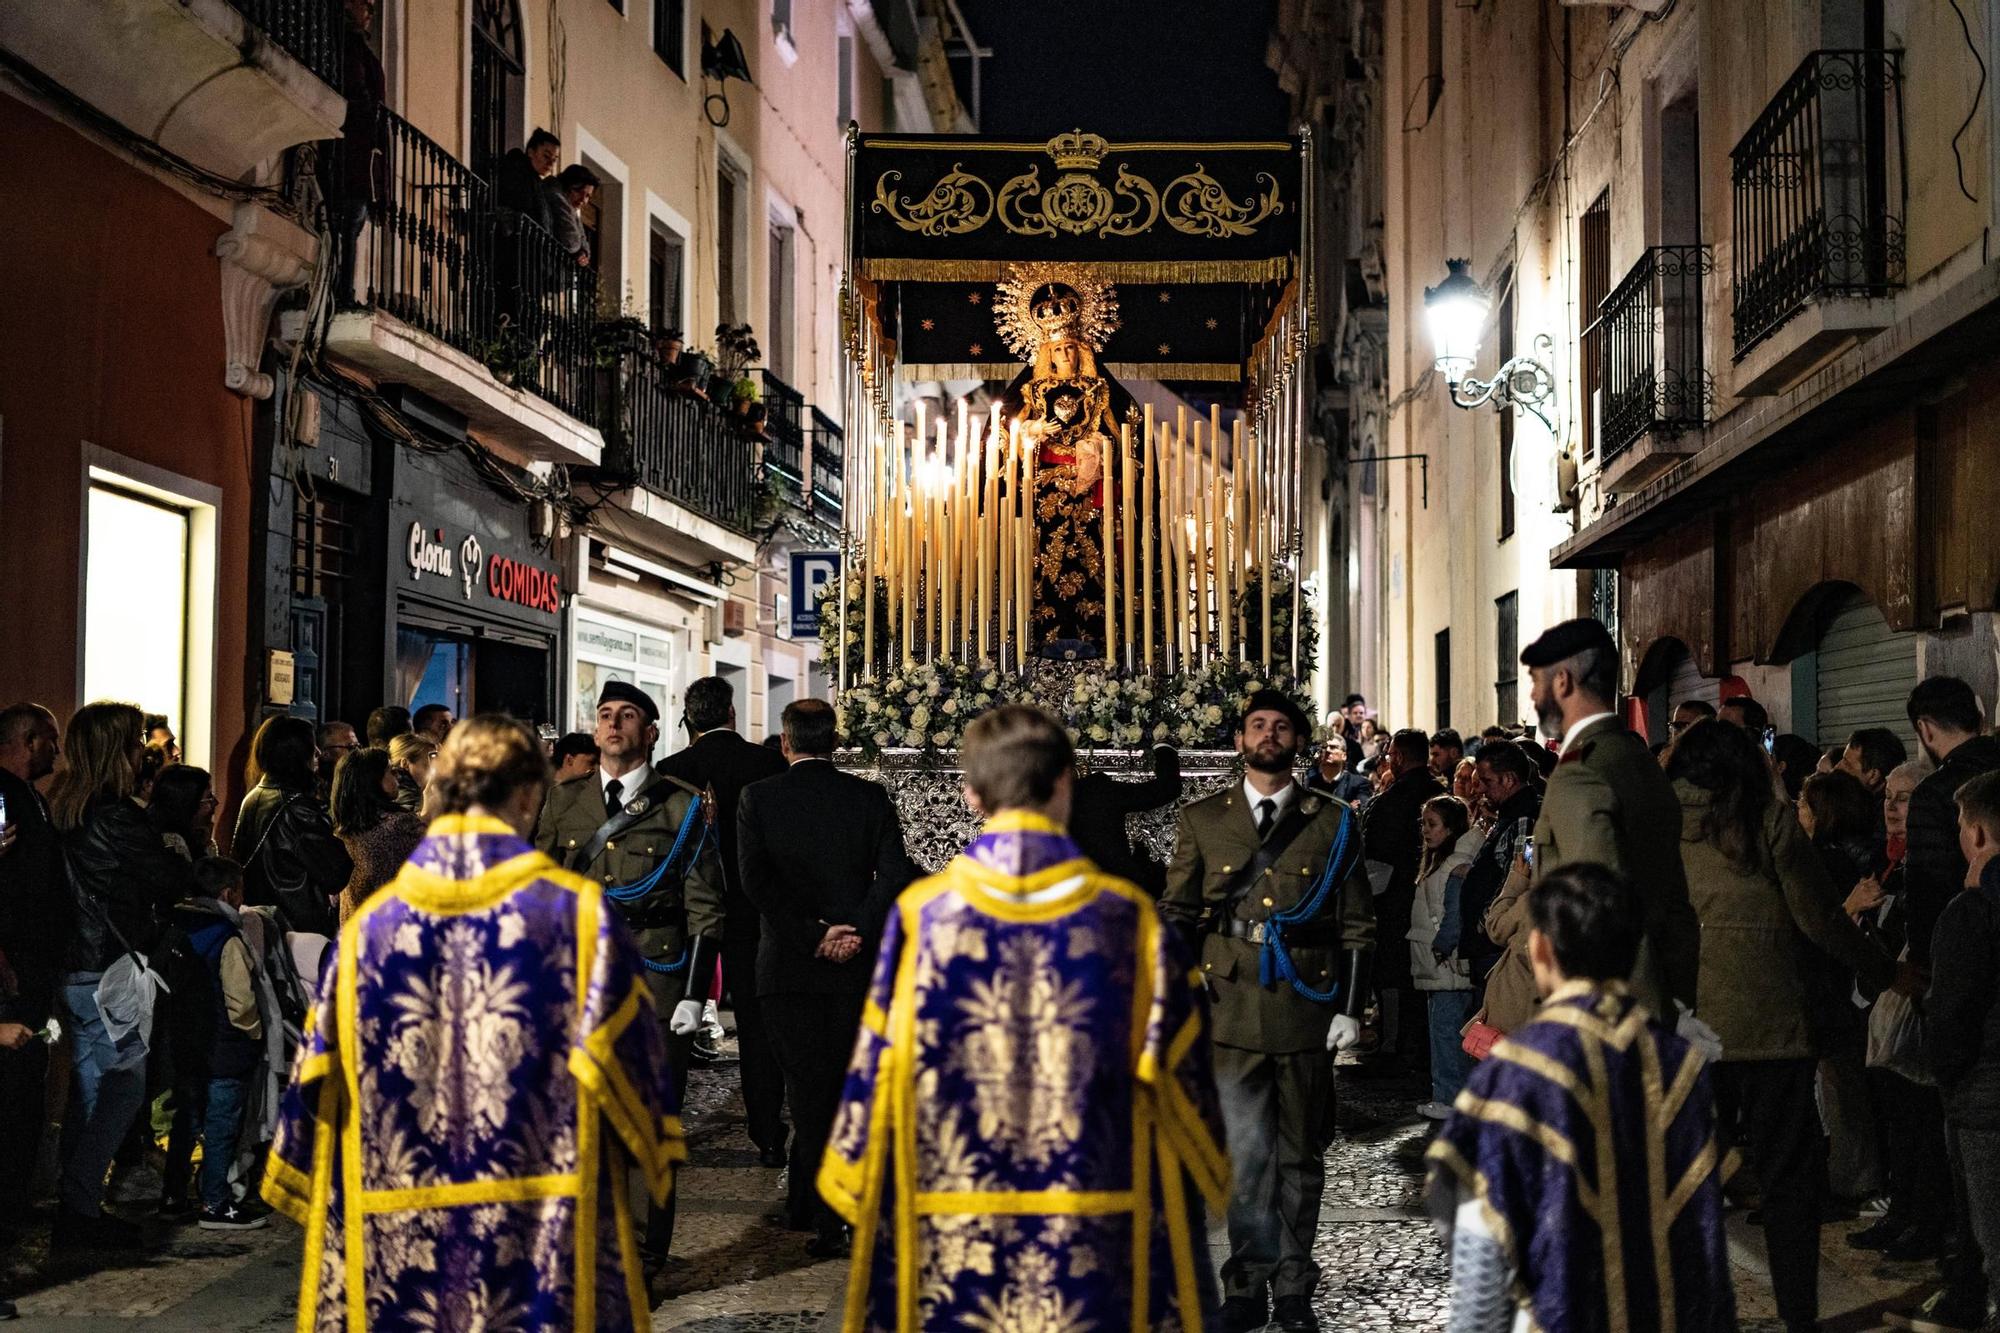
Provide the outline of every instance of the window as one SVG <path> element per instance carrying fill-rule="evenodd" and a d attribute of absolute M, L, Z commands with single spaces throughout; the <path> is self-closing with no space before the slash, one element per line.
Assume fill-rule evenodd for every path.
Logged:
<path fill-rule="evenodd" d="M 1510 727 L 1517 720 L 1519 711 L 1518 694 L 1519 645 L 1518 640 L 1518 592 L 1510 592 L 1496 599 L 1496 650 L 1498 665 L 1496 680 L 1497 723 Z"/>
<path fill-rule="evenodd" d="M 682 239 L 654 220 L 649 237 L 648 299 L 650 326 L 656 334 L 665 328 L 681 326 L 684 250 Z"/>
<path fill-rule="evenodd" d="M 836 41 L 836 62 L 837 96 L 836 127 L 843 131 L 855 117 L 854 86 L 855 82 L 854 35 L 844 31 L 838 34 Z"/>
<path fill-rule="evenodd" d="M 1436 633 L 1434 647 L 1435 701 L 1435 718 L 1434 729 L 1443 729 L 1451 726 L 1451 664 L 1450 629 L 1446 628 Z"/>
<path fill-rule="evenodd" d="M 772 373 L 789 383 L 793 379 L 792 354 L 793 335 L 795 230 L 792 226 L 773 217 L 769 232 L 769 313 L 765 348 Z"/>
<path fill-rule="evenodd" d="M 175 724 L 190 764 L 209 764 L 216 665 L 216 515 L 221 493 L 213 488 L 117 458 L 117 468 L 91 465 L 88 470 L 83 558 L 82 698 L 130 700 L 146 711 L 167 714 Z M 86 456 L 111 460 L 116 457 L 86 446 Z"/>
<path fill-rule="evenodd" d="M 792 0 L 771 0 L 771 18 L 774 33 L 789 36 L 792 31 Z"/>
<path fill-rule="evenodd" d="M 677 75 L 686 78 L 685 55 L 685 0 L 653 0 L 653 48 L 661 60 Z"/>
<path fill-rule="evenodd" d="M 1425 123 L 1427 123 L 1442 95 L 1444 62 L 1444 11 L 1443 0 L 1428 0 L 1426 18 L 1426 41 L 1425 48 L 1426 62 L 1424 95 L 1426 99 Z"/>
<path fill-rule="evenodd" d="M 723 160 L 717 168 L 717 276 L 720 319 L 722 323 L 739 323 L 739 290 L 738 227 L 742 181 L 732 166 Z"/>
<path fill-rule="evenodd" d="M 470 164 L 475 174 L 490 182 L 501 157 L 510 149 L 524 142 L 522 127 L 525 74 L 521 21 L 517 0 L 476 0 L 472 21 L 471 92 L 470 105 Z"/>
<path fill-rule="evenodd" d="M 609 0 L 610 5 L 615 11 L 621 15 L 625 14 L 625 0 Z"/>
<path fill-rule="evenodd" d="M 1497 413 L 1499 428 L 1499 540 L 1504 541 L 1514 534 L 1516 526 L 1516 496 L 1513 472 L 1515 449 L 1515 411 L 1510 410 Z M 1503 365 L 1515 355 L 1515 315 L 1514 272 L 1510 267 L 1501 280 L 1502 297 L 1497 318 L 1498 364 Z"/>
<path fill-rule="evenodd" d="M 671 712 L 678 700 L 669 683 L 674 680 L 678 633 L 620 620 L 580 606 L 576 614 L 571 676 L 569 728 L 588 732 L 594 728 L 596 704 L 603 686 L 614 680 L 635 683 Z M 664 716 L 661 721 L 663 734 L 674 734 L 676 719 Z"/>
<path fill-rule="evenodd" d="M 1580 271 L 1580 317 L 1582 321 L 1579 383 L 1585 396 L 1582 417 L 1582 451 L 1585 458 L 1595 457 L 1600 430 L 1600 401 L 1598 395 L 1602 379 L 1604 349 L 1599 307 L 1610 291 L 1610 277 L 1608 192 L 1601 193 L 1579 220 L 1578 247 Z"/>

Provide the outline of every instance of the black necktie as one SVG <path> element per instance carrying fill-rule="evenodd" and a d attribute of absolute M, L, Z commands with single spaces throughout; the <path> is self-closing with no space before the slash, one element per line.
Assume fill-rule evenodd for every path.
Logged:
<path fill-rule="evenodd" d="M 1268 838 L 1275 821 L 1276 801 L 1270 797 L 1258 801 L 1257 830 L 1260 840 Z"/>
<path fill-rule="evenodd" d="M 607 783 L 605 789 L 605 804 L 608 815 L 617 815 L 622 809 L 622 784 L 621 780 L 614 778 Z"/>

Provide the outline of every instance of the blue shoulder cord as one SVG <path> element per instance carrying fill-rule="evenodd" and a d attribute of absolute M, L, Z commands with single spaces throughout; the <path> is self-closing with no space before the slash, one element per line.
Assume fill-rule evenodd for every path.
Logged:
<path fill-rule="evenodd" d="M 695 822 L 702 812 L 703 801 L 698 798 L 690 802 L 669 853 L 646 878 L 623 885 L 606 885 L 606 896 L 619 903 L 635 902 L 647 896 L 671 870 L 680 856 Z M 689 948 L 685 945 L 680 955 L 672 963 L 663 963 L 647 958 L 640 959 L 647 970 L 665 975 L 682 971 L 689 963 Z M 688 864 L 690 869 L 698 860 L 713 831 L 705 825 Z"/>
<path fill-rule="evenodd" d="M 1340 878 L 1344 878 L 1342 864 L 1355 820 L 1351 810 L 1343 810 L 1341 826 L 1320 876 L 1304 899 L 1290 907 L 1273 913 L 1266 921 L 1267 932 L 1260 948 L 1259 984 L 1268 987 L 1276 978 L 1285 981 L 1303 998 L 1316 1003 L 1327 1003 L 1336 999 L 1341 991 L 1338 978 L 1327 991 L 1318 991 L 1308 986 L 1301 978 L 1283 938 L 1284 929 L 1317 917 Z"/>

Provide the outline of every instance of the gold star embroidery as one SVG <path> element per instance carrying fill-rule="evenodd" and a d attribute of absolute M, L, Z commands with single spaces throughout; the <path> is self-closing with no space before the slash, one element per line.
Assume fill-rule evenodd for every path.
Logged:
<path fill-rule="evenodd" d="M 1171 349 L 1168 343 L 1162 342 L 1158 347 L 1158 354 L 1163 357 L 1171 354 Z"/>
<path fill-rule="evenodd" d="M 1219 324 L 1218 319 L 1211 317 L 1205 321 L 1205 327 L 1210 330 L 1214 330 L 1218 328 Z"/>
<path fill-rule="evenodd" d="M 1158 295 L 1158 299 L 1161 304 L 1166 304 L 1171 302 L 1171 291 L 1162 290 Z"/>
<path fill-rule="evenodd" d="M 977 358 L 983 355 L 983 345 L 979 343 L 974 343 L 969 346 L 968 352 L 970 356 Z"/>
<path fill-rule="evenodd" d="M 935 327 L 935 320 L 927 318 L 921 321 L 921 328 L 925 331 L 932 331 Z M 1212 328 L 1215 322 L 1210 321 Z"/>
<path fill-rule="evenodd" d="M 976 306 L 982 302 L 982 293 L 976 290 L 968 293 L 968 301 Z"/>

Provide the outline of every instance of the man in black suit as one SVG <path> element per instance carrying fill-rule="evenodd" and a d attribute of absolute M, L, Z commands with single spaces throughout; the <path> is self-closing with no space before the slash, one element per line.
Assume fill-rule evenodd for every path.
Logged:
<path fill-rule="evenodd" d="M 738 844 L 741 883 L 762 916 L 763 932 L 757 960 L 757 990 L 771 1039 L 782 1065 L 795 1128 L 784 1222 L 817 1233 L 807 1250 L 817 1258 L 846 1253 L 842 1224 L 816 1194 L 815 1179 L 838 1106 L 848 1061 L 856 1039 L 881 929 L 895 897 L 920 873 L 907 856 L 896 811 L 882 786 L 837 770 L 830 760 L 836 744 L 835 715 L 829 703 L 808 698 L 787 706 L 782 717 L 787 771 L 746 788 L 740 799 Z"/>
<path fill-rule="evenodd" d="M 721 955 L 725 987 L 732 998 L 737 1021 L 741 1086 L 750 1137 L 765 1167 L 779 1167 L 785 1164 L 784 1078 L 767 1036 L 754 981 L 759 935 L 758 910 L 745 895 L 739 872 L 737 841 L 739 797 L 746 785 L 786 771 L 783 757 L 739 735 L 732 686 L 718 675 L 692 681 L 685 692 L 683 721 L 691 735 L 690 745 L 659 762 L 657 771 L 714 794 L 715 827 L 726 879 L 724 940 Z"/>
<path fill-rule="evenodd" d="M 1073 842 L 1102 870 L 1136 884 L 1157 901 L 1165 889 L 1166 868 L 1144 851 L 1135 851 L 1128 834 L 1127 816 L 1164 807 L 1179 798 L 1182 788 L 1178 753 L 1172 746 L 1160 745 L 1152 753 L 1154 777 L 1136 782 L 1116 780 L 1102 770 L 1083 775 L 1075 781 L 1069 830 Z"/>

